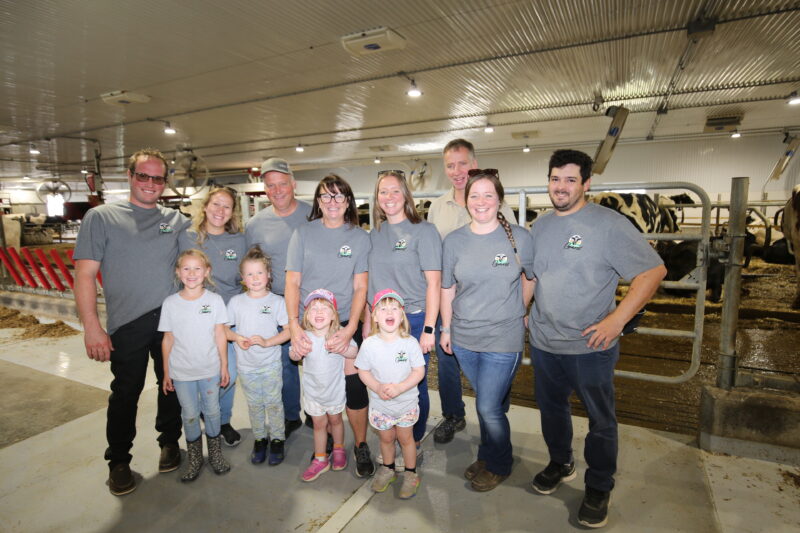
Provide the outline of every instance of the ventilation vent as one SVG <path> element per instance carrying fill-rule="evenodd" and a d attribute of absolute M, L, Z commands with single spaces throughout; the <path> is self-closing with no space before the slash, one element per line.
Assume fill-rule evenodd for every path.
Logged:
<path fill-rule="evenodd" d="M 740 126 L 742 118 L 742 115 L 729 115 L 727 116 L 708 117 L 703 131 L 704 133 L 727 132 L 732 132 Z"/>
<path fill-rule="evenodd" d="M 372 29 L 346 35 L 341 38 L 342 45 L 347 52 L 355 56 L 362 56 L 384 51 L 389 50 L 404 49 L 406 45 L 406 39 L 393 30 L 383 26 Z"/>
<path fill-rule="evenodd" d="M 100 95 L 104 103 L 111 105 L 118 105 L 122 106 L 132 104 L 138 104 L 150 102 L 150 97 L 146 95 L 123 90 L 119 90 L 106 93 Z"/>
<path fill-rule="evenodd" d="M 523 140 L 537 138 L 539 137 L 539 130 L 530 130 L 528 131 L 518 132 L 514 132 L 511 134 L 512 138 L 518 140 L 522 139 Z"/>

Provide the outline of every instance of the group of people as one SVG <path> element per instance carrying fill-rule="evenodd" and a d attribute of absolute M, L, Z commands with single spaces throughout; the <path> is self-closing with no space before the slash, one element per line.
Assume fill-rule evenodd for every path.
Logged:
<path fill-rule="evenodd" d="M 152 357 L 159 385 L 157 428 L 161 449 L 160 472 L 178 469 L 182 416 L 189 454 L 183 480 L 195 479 L 203 463 L 199 418 L 204 418 L 210 464 L 217 474 L 229 470 L 219 444 L 237 445 L 242 436 L 229 424 L 234 383 L 243 385 L 254 435 L 252 462 L 281 463 L 287 436 L 302 425 L 301 410 L 314 429 L 314 455 L 300 478 L 311 482 L 324 472 L 346 468 L 344 410 L 352 431 L 356 476 L 373 476 L 372 489 L 382 493 L 395 479 L 395 442 L 399 442 L 405 469 L 399 497 L 413 497 L 420 483 L 417 468 L 430 405 L 426 384 L 430 350 L 436 350 L 443 421 L 433 432 L 436 443 L 447 443 L 466 425 L 460 375 L 462 371 L 474 389 L 481 437 L 476 459 L 463 473 L 475 491 L 490 491 L 510 475 L 513 459 L 508 417 L 511 386 L 521 360 L 527 332 L 530 336 L 537 402 L 550 462 L 532 481 L 533 489 L 545 495 L 575 477 L 569 397 L 574 389 L 588 411 L 590 426 L 585 445 L 586 489 L 577 520 L 588 527 L 605 526 L 617 455 L 617 426 L 614 407 L 613 369 L 619 354 L 618 339 L 625 324 L 651 297 L 666 272 L 658 256 L 624 216 L 584 200 L 591 183 L 591 157 L 575 150 L 556 150 L 549 162 L 547 184 L 553 208 L 527 231 L 514 223 L 497 169 L 479 169 L 472 143 L 456 138 L 443 149 L 444 167 L 453 188 L 431 204 L 427 222 L 419 215 L 402 171 L 381 172 L 376 182 L 371 232 L 359 228 L 353 189 L 335 173 L 320 180 L 311 204 L 295 199 L 295 181 L 287 161 L 273 157 L 264 162 L 261 175 L 271 205 L 254 216 L 242 234 L 236 193 L 228 188 L 212 189 L 191 226 L 180 214 L 157 204 L 166 183 L 167 163 L 157 151 L 139 151 L 131 157 L 128 172 L 131 190 L 129 202 L 99 206 L 86 214 L 76 247 L 76 302 L 84 325 L 87 354 L 97 361 L 111 361 L 112 382 L 107 421 L 109 488 L 117 496 L 135 490 L 130 464 L 138 399 L 143 387 L 148 359 Z M 97 316 L 95 278 L 103 273 L 108 321 L 104 330 Z M 381 434 L 377 471 L 366 438 L 369 424 Z M 620 276 L 632 281 L 627 296 L 616 306 L 615 291 Z M 298 366 L 303 361 L 302 398 Z M 196 367 L 185 366 L 191 356 Z"/>

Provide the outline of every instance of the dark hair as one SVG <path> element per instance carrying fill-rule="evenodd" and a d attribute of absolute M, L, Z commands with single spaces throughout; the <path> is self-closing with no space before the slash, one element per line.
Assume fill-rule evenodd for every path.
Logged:
<path fill-rule="evenodd" d="M 248 261 L 254 261 L 261 262 L 268 274 L 268 278 L 266 286 L 267 290 L 271 290 L 272 277 L 271 266 L 271 258 L 261 250 L 259 245 L 255 245 L 250 248 L 242 259 L 239 265 L 239 269 L 240 275 L 243 275 L 243 266 Z M 241 284 L 245 284 L 243 280 Z"/>
<path fill-rule="evenodd" d="M 359 226 L 357 210 L 353 193 L 349 184 L 342 177 L 332 173 L 323 178 L 319 183 L 315 189 L 312 209 L 307 218 L 311 221 L 322 218 L 322 211 L 319 205 L 319 200 L 324 191 L 334 192 L 334 189 L 345 196 L 347 205 L 344 218 L 346 222 L 352 226 Z"/>
<path fill-rule="evenodd" d="M 447 143 L 442 152 L 443 155 L 452 150 L 464 149 L 468 150 L 471 159 L 475 159 L 475 154 L 474 145 L 470 142 L 462 138 L 457 138 Z"/>
<path fill-rule="evenodd" d="M 574 164 L 579 166 L 583 184 L 591 177 L 593 161 L 586 153 L 580 151 L 568 149 L 556 150 L 552 155 L 549 161 L 548 174 L 548 180 L 553 168 L 560 168 L 569 164 Z"/>
<path fill-rule="evenodd" d="M 398 180 L 404 201 L 404 212 L 407 219 L 413 224 L 419 223 L 423 220 L 416 208 L 413 197 L 406 181 L 404 174 L 396 171 L 389 171 L 380 173 L 376 183 L 374 195 L 373 220 L 373 229 L 380 231 L 381 223 L 388 218 L 378 202 L 378 197 L 380 185 L 383 180 L 388 177 L 393 177 Z"/>
<path fill-rule="evenodd" d="M 515 239 L 513 235 L 510 223 L 506 220 L 505 216 L 501 213 L 500 208 L 504 200 L 504 189 L 499 177 L 499 172 L 495 169 L 486 169 L 482 170 L 472 170 L 465 189 L 465 198 L 469 198 L 470 190 L 474 183 L 480 180 L 489 180 L 493 185 L 498 198 L 498 208 L 497 217 L 498 221 L 503 228 L 510 243 L 511 243 L 518 264 L 522 264 L 521 263 Z"/>

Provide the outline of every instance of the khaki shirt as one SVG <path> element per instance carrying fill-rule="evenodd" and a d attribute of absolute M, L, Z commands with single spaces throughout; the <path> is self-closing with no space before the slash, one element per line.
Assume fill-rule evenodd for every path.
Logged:
<path fill-rule="evenodd" d="M 435 225 L 440 234 L 442 239 L 452 231 L 461 227 L 470 222 L 471 218 L 466 208 L 457 204 L 454 198 L 454 189 L 451 187 L 449 191 L 438 198 L 434 199 L 431 203 L 428 211 L 427 220 Z M 509 223 L 516 224 L 517 220 L 511 208 L 504 201 L 501 206 L 500 211 L 505 217 Z"/>

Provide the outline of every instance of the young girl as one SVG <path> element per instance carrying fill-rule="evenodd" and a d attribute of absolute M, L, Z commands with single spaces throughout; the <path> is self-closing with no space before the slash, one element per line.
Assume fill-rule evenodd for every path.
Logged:
<path fill-rule="evenodd" d="M 209 462 L 217 475 L 231 470 L 221 451 L 219 393 L 220 387 L 225 387 L 229 381 L 227 365 L 227 343 L 224 325 L 227 321 L 227 313 L 223 300 L 219 295 L 207 290 L 204 285 L 210 280 L 211 266 L 208 258 L 201 250 L 191 249 L 180 253 L 176 263 L 176 276 L 183 286 L 179 292 L 166 298 L 163 303 L 158 330 L 164 332 L 162 344 L 164 371 L 163 392 L 175 391 L 179 400 L 188 450 L 188 463 L 181 480 L 187 482 L 195 480 L 198 476 L 203 464 L 200 418 L 201 412 L 204 418 L 208 447 Z"/>
<path fill-rule="evenodd" d="M 399 442 L 405 465 L 399 497 L 407 500 L 415 495 L 420 482 L 416 470 L 417 456 L 413 428 L 419 417 L 418 384 L 425 375 L 425 363 L 419 343 L 409 335 L 409 324 L 403 308 L 404 300 L 393 289 L 385 289 L 375 294 L 373 302 L 371 334 L 362 345 L 355 363 L 360 377 L 369 390 L 370 397 L 369 414 L 369 423 L 379 431 L 381 451 L 383 462 L 376 473 L 372 485 L 374 492 L 384 492 L 395 479 L 395 441 Z"/>
<path fill-rule="evenodd" d="M 233 296 L 228 305 L 229 322 L 226 328 L 227 339 L 236 342 L 238 375 L 246 397 L 250 420 L 255 440 L 251 460 L 253 464 L 264 463 L 269 447 L 269 465 L 277 465 L 283 461 L 285 435 L 282 396 L 282 375 L 281 344 L 290 338 L 284 298 L 271 292 L 271 261 L 257 245 L 246 253 L 240 265 L 240 270 L 247 292 Z M 269 431 L 265 425 L 265 413 L 268 421 Z M 232 325 L 236 325 L 236 331 L 230 330 Z M 278 326 L 284 329 L 278 333 Z"/>
<path fill-rule="evenodd" d="M 289 356 L 294 360 L 304 359 L 302 380 L 303 390 L 303 408 L 312 417 L 314 429 L 314 458 L 302 475 L 302 480 L 308 482 L 315 480 L 323 473 L 330 469 L 343 470 L 347 465 L 346 453 L 344 449 L 344 428 L 342 416 L 346 401 L 344 365 L 344 358 L 353 359 L 357 354 L 357 345 L 352 339 L 344 353 L 339 354 L 327 351 L 325 342 L 341 328 L 334 294 L 325 289 L 317 289 L 309 293 L 304 302 L 305 311 L 302 326 L 312 344 L 310 352 L 304 356 L 298 355 L 293 349 Z M 332 435 L 334 444 L 330 460 L 325 452 L 328 430 Z"/>

